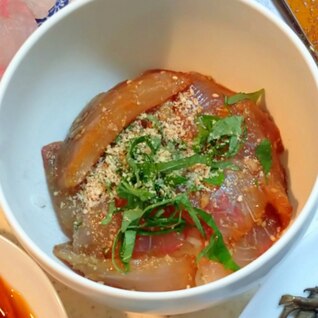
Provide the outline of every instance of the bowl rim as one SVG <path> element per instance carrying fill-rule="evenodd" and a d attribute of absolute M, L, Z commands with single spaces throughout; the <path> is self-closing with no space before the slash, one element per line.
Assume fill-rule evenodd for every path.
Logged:
<path fill-rule="evenodd" d="M 141 299 L 145 300 L 160 301 L 169 299 L 176 300 L 206 293 L 225 289 L 252 274 L 263 265 L 268 263 L 274 256 L 279 254 L 287 243 L 301 233 L 301 228 L 304 223 L 308 226 L 314 215 L 314 211 L 318 206 L 318 178 L 316 175 L 316 180 L 313 186 L 310 194 L 303 208 L 297 217 L 293 222 L 293 226 L 287 230 L 277 242 L 267 251 L 255 260 L 238 271 L 219 280 L 204 285 L 182 290 L 159 292 L 149 292 L 125 290 L 97 283 L 79 275 L 50 257 L 39 248 L 33 242 L 17 221 L 5 197 L 0 178 L 0 201 L 3 211 L 17 238 L 26 251 L 38 260 L 42 267 L 54 277 L 58 280 L 72 288 L 79 290 L 84 289 L 89 293 L 93 292 L 102 295 L 110 294 L 114 297 L 124 298 L 134 300 Z M 66 17 L 82 7 L 98 0 L 77 0 L 61 10 L 42 25 L 29 37 L 16 54 L 9 65 L 2 78 L 0 84 L 0 109 L 5 95 L 6 90 L 17 68 L 23 60 L 24 56 L 47 31 Z M 318 74 L 317 67 L 311 55 L 305 46 L 293 31 L 273 13 L 256 1 L 242 0 L 235 0 L 242 4 L 248 6 L 273 24 L 285 34 L 294 45 L 301 55 L 309 70 L 318 89 Z"/>

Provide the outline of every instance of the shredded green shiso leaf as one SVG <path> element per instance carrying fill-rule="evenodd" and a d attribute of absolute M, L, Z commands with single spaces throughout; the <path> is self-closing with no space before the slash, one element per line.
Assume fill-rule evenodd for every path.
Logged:
<path fill-rule="evenodd" d="M 270 172 L 272 165 L 272 149 L 271 142 L 267 139 L 266 138 L 262 140 L 261 141 L 257 146 L 255 152 L 257 158 L 261 164 L 266 176 Z"/>
<path fill-rule="evenodd" d="M 244 100 L 250 100 L 256 102 L 254 103 L 258 103 L 262 96 L 264 95 L 265 91 L 266 90 L 262 89 L 251 93 L 242 93 L 242 92 L 235 94 L 231 96 L 225 96 L 225 100 L 224 101 L 225 105 L 232 105 L 236 103 L 240 102 Z"/>
<path fill-rule="evenodd" d="M 108 211 L 101 224 L 107 225 L 116 213 L 122 213 L 122 220 L 121 227 L 115 238 L 112 248 L 112 259 L 114 266 L 118 271 L 125 272 L 129 271 L 137 236 L 144 236 L 159 235 L 171 232 L 181 232 L 189 225 L 183 215 L 186 210 L 192 221 L 192 224 L 208 242 L 206 246 L 197 257 L 199 259 L 203 257 L 220 262 L 226 268 L 234 271 L 239 269 L 224 241 L 221 233 L 210 214 L 192 204 L 190 198 L 191 193 L 201 190 L 206 186 L 220 186 L 224 183 L 226 169 L 239 169 L 230 160 L 238 153 L 244 142 L 246 129 L 243 116 L 234 115 L 223 118 L 205 114 L 197 114 L 196 121 L 197 134 L 190 147 L 179 140 L 171 140 L 163 133 L 162 124 L 155 116 L 144 114 L 143 119 L 150 122 L 155 133 L 141 135 L 128 140 L 126 152 L 126 165 L 119 165 L 118 170 L 122 178 L 119 184 L 113 190 L 115 194 L 108 205 Z M 263 167 L 264 171 L 268 173 L 271 164 L 268 141 L 264 140 L 257 147 L 256 154 Z M 245 99 L 258 100 L 263 90 L 250 94 L 240 93 L 225 99 L 225 105 L 231 105 Z M 188 171 L 198 165 L 204 166 L 208 171 L 208 178 Z M 115 197 L 125 199 L 126 205 L 116 208 Z M 211 228 L 213 233 L 209 239 L 204 230 L 203 224 Z M 168 159 L 162 160 L 162 152 L 168 154 Z M 120 134 L 115 142 L 121 142 L 121 134 Z M 172 212 L 168 214 L 164 212 L 168 208 Z M 133 123 L 124 130 L 132 129 Z"/>

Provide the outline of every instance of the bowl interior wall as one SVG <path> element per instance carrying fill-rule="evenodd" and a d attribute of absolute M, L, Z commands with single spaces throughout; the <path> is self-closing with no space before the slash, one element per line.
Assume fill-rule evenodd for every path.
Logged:
<path fill-rule="evenodd" d="M 46 186 L 41 157 L 41 148 L 48 143 L 63 139 L 71 122 L 88 101 L 99 92 L 107 90 L 119 82 L 150 68 L 164 68 L 187 71 L 197 71 L 214 77 L 217 81 L 234 90 L 247 92 L 265 88 L 267 106 L 280 129 L 286 149 L 291 192 L 298 212 L 303 207 L 309 195 L 317 174 L 318 149 L 316 140 L 318 133 L 316 121 L 318 117 L 318 91 L 312 75 L 298 48 L 279 28 L 263 15 L 239 1 L 201 0 L 197 6 L 190 0 L 133 0 L 121 0 L 117 1 L 103 0 L 88 3 L 48 29 L 45 34 L 37 34 L 38 41 L 27 50 L 23 59 L 17 63 L 17 68 L 6 90 L 0 111 L 0 177 L 3 191 L 14 215 L 21 227 L 38 247 L 53 258 L 52 249 L 55 244 L 65 240 L 52 209 Z"/>

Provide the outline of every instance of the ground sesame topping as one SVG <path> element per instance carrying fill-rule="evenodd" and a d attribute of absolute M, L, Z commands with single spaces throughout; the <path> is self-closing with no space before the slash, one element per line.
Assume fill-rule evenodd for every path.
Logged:
<path fill-rule="evenodd" d="M 178 94 L 177 98 L 172 101 L 168 101 L 155 111 L 151 113 L 143 113 L 117 137 L 116 142 L 108 146 L 105 151 L 105 155 L 101 158 L 95 168 L 91 171 L 81 189 L 76 196 L 84 205 L 84 212 L 103 202 L 107 202 L 113 199 L 116 195 L 116 188 L 119 184 L 122 178 L 129 176 L 129 166 L 127 162 L 127 155 L 132 140 L 141 136 L 151 136 L 153 140 L 157 139 L 161 141 L 161 146 L 155 156 L 154 160 L 160 162 L 167 162 L 181 156 L 188 157 L 194 154 L 192 147 L 193 136 L 196 132 L 195 122 L 197 115 L 201 113 L 202 107 L 198 106 L 198 100 L 192 96 L 193 89 Z M 199 188 L 203 188 L 202 179 L 209 176 L 210 168 L 204 165 L 197 164 L 188 171 L 186 176 L 188 180 L 188 184 Z M 137 159 L 142 160 L 143 156 L 151 151 L 147 144 L 143 143 L 138 146 L 137 153 Z M 158 191 L 163 194 L 170 189 L 164 187 Z M 170 193 L 172 197 L 176 193 Z"/>

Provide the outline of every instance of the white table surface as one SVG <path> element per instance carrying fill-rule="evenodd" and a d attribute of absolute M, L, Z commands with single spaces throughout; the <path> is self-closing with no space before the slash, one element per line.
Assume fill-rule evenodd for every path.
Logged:
<path fill-rule="evenodd" d="M 75 292 L 53 279 L 51 279 L 61 299 L 70 318 L 127 318 L 147 318 L 145 317 L 157 318 L 162 316 L 138 314 L 121 312 L 93 302 L 93 301 Z M 188 314 L 173 316 L 177 318 L 188 318 L 192 317 L 201 318 L 236 318 L 240 316 L 240 314 L 257 289 L 257 285 L 253 290 L 232 299 L 231 300 L 215 306 L 202 311 Z M 17 243 L 12 231 L 4 216 L 0 206 L 0 234 L 8 238 Z M 249 0 L 259 2 L 277 15 L 280 15 L 271 0 Z M 317 219 L 313 222 L 317 224 Z"/>

